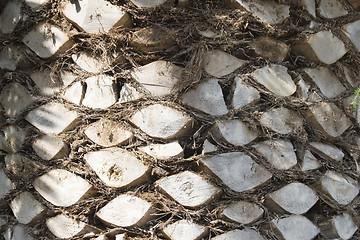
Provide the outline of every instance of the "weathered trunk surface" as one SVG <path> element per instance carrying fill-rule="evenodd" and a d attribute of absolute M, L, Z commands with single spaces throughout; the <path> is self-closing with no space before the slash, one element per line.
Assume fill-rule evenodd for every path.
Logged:
<path fill-rule="evenodd" d="M 304 240 L 333 238 L 360 239 L 358 210 L 359 192 L 360 120 L 359 91 L 355 91 L 360 82 L 360 5 L 358 0 L 131 0 L 2 0 L 0 4 L 0 231 L 5 240 L 50 239 L 160 239 L 183 240 L 216 239 L 267 239 Z"/>

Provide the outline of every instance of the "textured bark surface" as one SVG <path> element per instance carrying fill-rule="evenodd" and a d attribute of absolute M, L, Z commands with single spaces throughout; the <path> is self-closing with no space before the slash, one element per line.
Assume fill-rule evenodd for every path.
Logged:
<path fill-rule="evenodd" d="M 55 236 L 72 239 L 285 239 L 326 239 L 330 236 L 359 240 L 359 165 L 360 147 L 359 110 L 353 94 L 360 81 L 360 21 L 359 4 L 354 0 L 228 0 L 177 0 L 173 1 L 115 0 L 8 0 L 0 3 L 0 239 L 55 239 Z M 13 11 L 1 11 L 5 6 L 16 7 Z"/>

